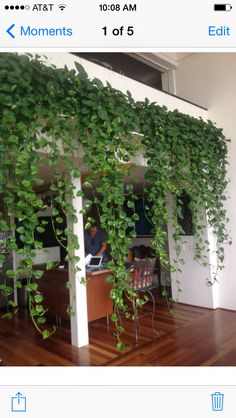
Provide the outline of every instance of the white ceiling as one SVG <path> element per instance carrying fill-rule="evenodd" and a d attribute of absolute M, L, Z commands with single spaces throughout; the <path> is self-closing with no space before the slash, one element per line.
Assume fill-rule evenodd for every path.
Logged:
<path fill-rule="evenodd" d="M 180 64 L 181 66 L 181 62 L 186 59 L 194 53 L 191 52 L 187 53 L 138 53 L 128 54 L 139 60 L 163 72 L 170 70 L 176 69 Z"/>
<path fill-rule="evenodd" d="M 178 64 L 182 61 L 189 57 L 190 56 L 194 54 L 195 53 L 190 52 L 188 53 L 163 53 L 162 55 L 167 57 L 167 58 L 172 60 Z"/>

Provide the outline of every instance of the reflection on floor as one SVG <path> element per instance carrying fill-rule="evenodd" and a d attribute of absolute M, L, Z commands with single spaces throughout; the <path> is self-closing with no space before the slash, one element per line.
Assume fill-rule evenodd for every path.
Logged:
<path fill-rule="evenodd" d="M 126 329 L 125 341 L 130 347 L 129 353 L 121 354 L 116 352 L 114 346 L 114 336 L 112 326 L 108 332 L 105 318 L 89 324 L 90 342 L 88 346 L 78 349 L 70 345 L 70 332 L 68 328 L 58 328 L 56 333 L 49 340 L 43 341 L 39 336 L 24 311 L 18 312 L 12 320 L 0 319 L 0 356 L 3 360 L 3 365 L 8 366 L 12 365 L 21 366 L 106 366 L 162 366 L 166 365 L 170 366 L 223 365 L 236 365 L 236 312 L 219 309 L 214 311 L 175 303 L 175 315 L 169 313 L 164 300 L 158 298 L 155 327 L 161 331 L 160 336 L 156 337 L 151 331 L 150 316 L 141 319 L 139 344 L 135 347 L 134 342 L 133 324 L 131 320 L 125 321 L 124 325 Z M 145 310 L 150 311 L 151 307 L 146 303 Z"/>

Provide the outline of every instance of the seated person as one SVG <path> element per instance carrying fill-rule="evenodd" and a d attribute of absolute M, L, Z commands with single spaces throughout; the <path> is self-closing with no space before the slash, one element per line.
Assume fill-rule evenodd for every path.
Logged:
<path fill-rule="evenodd" d="M 137 262 L 138 261 L 144 261 L 148 259 L 151 259 L 156 258 L 155 251 L 153 248 L 143 245 L 139 245 L 141 246 L 136 246 L 132 248 L 132 255 L 133 261 Z"/>
<path fill-rule="evenodd" d="M 133 248 L 133 261 L 136 262 L 141 261 L 145 261 L 145 258 L 142 252 L 140 247 L 142 246 L 136 246 L 134 247 Z"/>
<path fill-rule="evenodd" d="M 86 255 L 90 254 L 93 256 L 103 256 L 103 260 L 107 260 L 107 255 L 106 253 L 107 249 L 107 245 L 105 241 L 106 239 L 104 231 L 103 231 L 99 228 L 97 223 L 95 221 L 90 227 L 86 232 L 85 230 L 85 253 Z"/>

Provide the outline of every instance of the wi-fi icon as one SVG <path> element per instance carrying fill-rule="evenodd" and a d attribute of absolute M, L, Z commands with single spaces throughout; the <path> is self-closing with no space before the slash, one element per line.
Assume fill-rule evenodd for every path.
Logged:
<path fill-rule="evenodd" d="M 62 12 L 66 7 L 66 5 L 64 4 L 59 4 L 58 7 Z"/>

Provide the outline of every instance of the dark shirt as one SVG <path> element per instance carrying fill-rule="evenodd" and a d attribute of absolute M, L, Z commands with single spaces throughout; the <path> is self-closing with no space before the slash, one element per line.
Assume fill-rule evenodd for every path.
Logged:
<path fill-rule="evenodd" d="M 105 233 L 101 230 L 99 229 L 95 236 L 93 238 L 86 230 L 85 235 L 85 253 L 87 254 L 96 255 L 99 251 L 101 247 L 102 243 L 104 243 L 106 240 Z"/>

